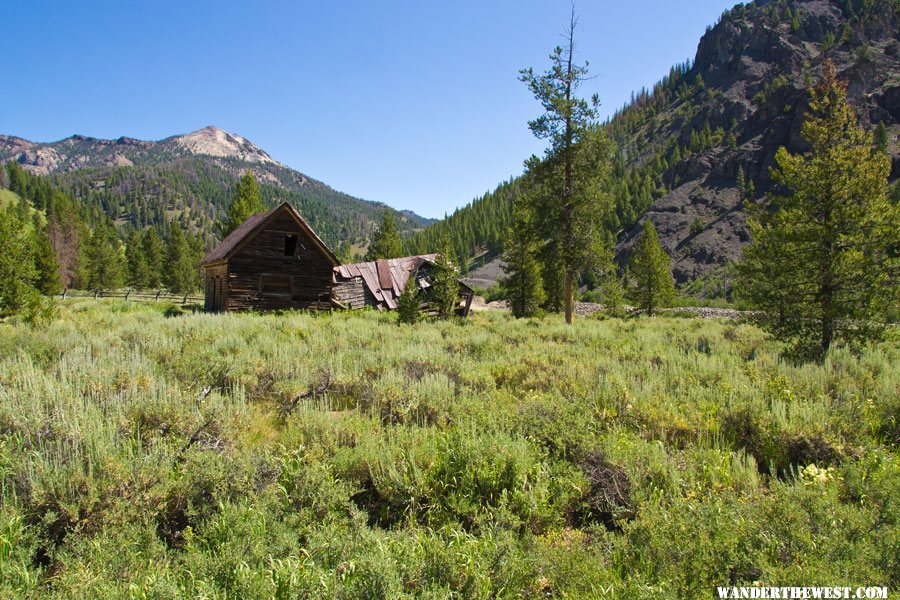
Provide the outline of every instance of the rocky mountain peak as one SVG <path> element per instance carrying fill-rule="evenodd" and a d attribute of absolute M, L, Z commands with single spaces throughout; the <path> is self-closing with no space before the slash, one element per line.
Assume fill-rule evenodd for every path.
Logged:
<path fill-rule="evenodd" d="M 229 158 L 233 158 L 248 162 L 281 165 L 265 152 L 251 142 L 239 135 L 227 132 L 215 126 L 211 125 L 198 130 L 172 139 L 180 147 L 192 153 Z"/>

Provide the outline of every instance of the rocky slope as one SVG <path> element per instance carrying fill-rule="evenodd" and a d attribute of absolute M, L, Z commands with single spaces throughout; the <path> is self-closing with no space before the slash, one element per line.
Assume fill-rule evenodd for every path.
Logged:
<path fill-rule="evenodd" d="M 773 185 L 770 174 L 776 151 L 783 146 L 794 153 L 806 149 L 799 132 L 808 103 L 808 87 L 818 80 L 824 60 L 833 60 L 865 127 L 873 128 L 882 122 L 888 130 L 894 180 L 900 171 L 896 141 L 900 122 L 900 51 L 898 44 L 898 11 L 892 0 L 857 1 L 801 0 L 797 2 L 756 2 L 727 11 L 700 41 L 694 62 L 685 79 L 693 84 L 690 92 L 644 122 L 624 145 L 631 165 L 640 165 L 659 147 L 690 146 L 692 134 L 706 128 L 721 132 L 710 146 L 671 163 L 663 175 L 667 191 L 620 239 L 616 252 L 620 262 L 627 262 L 632 245 L 646 218 L 652 219 L 668 252 L 673 256 L 673 269 L 679 284 L 715 274 L 740 257 L 743 245 L 750 240 L 742 200 L 760 202 Z M 742 193 L 736 185 L 740 168 L 755 189 Z"/>
<path fill-rule="evenodd" d="M 379 222 L 386 205 L 362 200 L 337 191 L 323 183 L 287 167 L 242 136 L 211 126 L 187 134 L 174 136 L 155 142 L 124 137 L 108 140 L 76 135 L 53 143 L 37 143 L 13 136 L 0 135 L 0 162 L 14 160 L 30 172 L 51 177 L 55 183 L 77 198 L 109 215 L 121 224 L 129 223 L 136 227 L 159 226 L 174 218 L 179 218 L 198 231 L 210 231 L 212 223 L 226 206 L 236 179 L 247 169 L 252 170 L 260 183 L 264 199 L 271 204 L 285 199 L 293 202 L 327 241 L 334 246 L 341 242 L 362 247 Z M 400 211 L 397 219 L 401 230 L 416 230 L 432 222 L 410 211 Z"/>

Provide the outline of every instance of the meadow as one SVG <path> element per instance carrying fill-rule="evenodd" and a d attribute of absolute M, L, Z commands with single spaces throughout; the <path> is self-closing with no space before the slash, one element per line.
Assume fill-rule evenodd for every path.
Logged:
<path fill-rule="evenodd" d="M 133 598 L 275 598 L 520 597 L 711 598 L 717 585 L 900 586 L 898 547 L 900 372 L 896 338 L 855 355 L 837 348 L 823 364 L 792 365 L 779 359 L 780 348 L 749 323 L 667 317 L 622 319 L 585 318 L 568 328 L 558 316 L 516 321 L 504 312 L 475 313 L 470 319 L 399 326 L 393 313 L 218 315 L 186 312 L 173 305 L 73 298 L 60 303 L 56 319 L 40 326 L 7 319 L 0 330 L 0 597 Z"/>

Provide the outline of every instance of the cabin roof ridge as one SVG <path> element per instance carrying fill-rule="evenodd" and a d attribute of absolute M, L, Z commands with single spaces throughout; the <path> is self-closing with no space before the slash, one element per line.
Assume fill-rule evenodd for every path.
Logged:
<path fill-rule="evenodd" d="M 290 202 L 285 201 L 270 210 L 253 214 L 226 237 L 222 241 L 218 246 L 208 253 L 201 262 L 201 266 L 207 265 L 228 260 L 235 252 L 258 235 L 273 218 L 282 211 L 287 211 L 297 222 L 335 267 L 340 264 L 339 260 L 325 243 Z"/>

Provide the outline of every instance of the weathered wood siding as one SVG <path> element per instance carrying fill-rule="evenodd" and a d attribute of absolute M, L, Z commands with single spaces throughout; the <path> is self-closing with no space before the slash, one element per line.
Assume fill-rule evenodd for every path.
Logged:
<path fill-rule="evenodd" d="M 365 285 L 361 277 L 345 280 L 340 280 L 334 284 L 334 296 L 336 300 L 346 307 L 355 309 L 362 308 L 366 306 L 374 306 L 378 303 L 375 298 Z"/>
<path fill-rule="evenodd" d="M 230 311 L 314 308 L 329 308 L 332 285 L 332 263 L 288 213 L 282 213 L 228 259 L 227 282 L 228 291 L 226 309 Z M 285 255 L 285 236 L 296 236 L 296 245 L 293 255 Z"/>
<path fill-rule="evenodd" d="M 227 298 L 227 264 L 221 263 L 222 264 L 212 265 L 205 268 L 205 310 L 211 312 L 219 312 L 225 309 Z"/>

